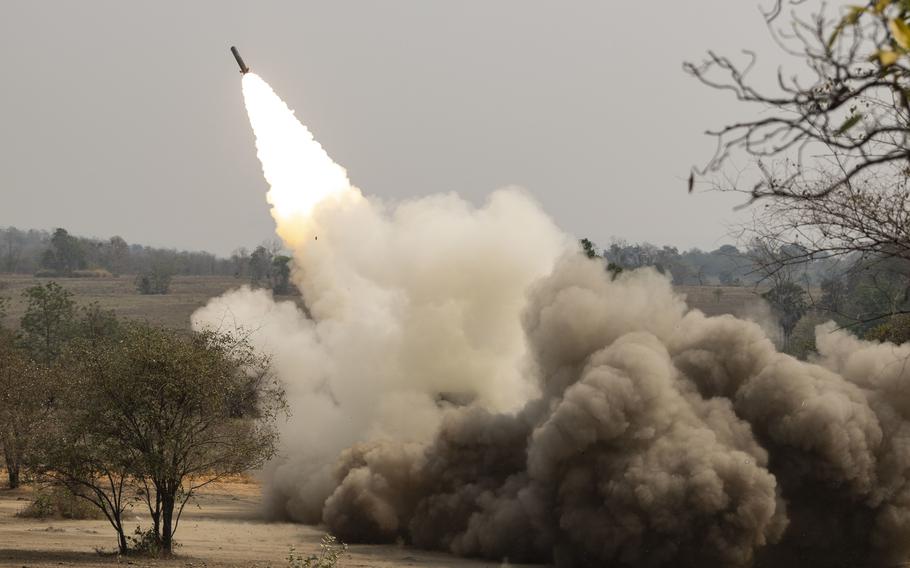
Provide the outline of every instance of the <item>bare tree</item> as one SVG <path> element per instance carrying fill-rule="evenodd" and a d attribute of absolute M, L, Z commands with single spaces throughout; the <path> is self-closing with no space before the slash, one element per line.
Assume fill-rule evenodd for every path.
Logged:
<path fill-rule="evenodd" d="M 805 0 L 777 0 L 772 10 L 766 14 L 769 29 L 780 48 L 806 65 L 806 71 L 787 76 L 779 69 L 776 88 L 768 93 L 754 84 L 749 76 L 757 57 L 750 52 L 745 64 L 737 64 L 733 59 L 710 52 L 705 62 L 684 64 L 684 69 L 707 86 L 733 93 L 740 101 L 756 104 L 762 112 L 759 118 L 744 120 L 708 132 L 717 138 L 717 151 L 700 174 L 721 170 L 733 155 L 743 153 L 756 159 L 762 178 L 748 189 L 734 185 L 733 189 L 749 191 L 753 199 L 771 196 L 799 199 L 819 198 L 866 175 L 877 176 L 884 172 L 905 171 L 910 155 L 909 135 L 910 109 L 906 92 L 910 85 L 910 24 L 910 9 L 904 0 L 870 0 L 867 5 L 851 7 L 846 15 L 828 15 L 823 8 L 804 17 Z M 782 17 L 787 7 L 794 7 L 788 18 Z"/>
<path fill-rule="evenodd" d="M 711 182 L 713 188 L 745 192 L 751 202 L 764 201 L 750 232 L 777 250 L 790 246 L 792 254 L 777 257 L 765 266 L 770 272 L 821 259 L 842 258 L 844 272 L 891 257 L 910 262 L 910 100 L 910 3 L 903 0 L 871 0 L 840 12 L 827 11 L 823 5 L 800 0 L 776 0 L 765 16 L 771 34 L 782 51 L 804 65 L 802 70 L 788 74 L 778 69 L 776 85 L 770 90 L 759 87 L 750 74 L 758 58 L 750 52 L 742 64 L 710 51 L 705 62 L 684 64 L 685 70 L 705 85 L 732 93 L 738 100 L 755 105 L 761 114 L 708 132 L 717 139 L 717 150 L 704 168 L 695 168 L 700 177 L 715 174 Z M 731 180 L 726 171 L 737 156 L 745 156 L 757 165 L 756 177 L 740 174 Z"/>

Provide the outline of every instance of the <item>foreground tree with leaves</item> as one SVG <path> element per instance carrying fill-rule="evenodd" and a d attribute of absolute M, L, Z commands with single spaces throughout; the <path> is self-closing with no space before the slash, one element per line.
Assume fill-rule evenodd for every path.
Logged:
<path fill-rule="evenodd" d="M 768 302 L 778 322 L 782 332 L 784 350 L 788 350 L 791 336 L 798 322 L 808 310 L 804 289 L 794 282 L 784 282 L 773 287 L 768 291 L 762 294 L 762 298 Z"/>
<path fill-rule="evenodd" d="M 129 552 L 122 515 L 136 489 L 150 512 L 153 525 L 142 538 L 166 555 L 171 553 L 183 508 L 199 488 L 227 476 L 258 468 L 275 455 L 278 438 L 276 419 L 287 410 L 283 389 L 270 370 L 268 359 L 256 354 L 246 341 L 215 332 L 189 333 L 141 325 L 127 325 L 117 339 L 75 340 L 61 362 L 68 375 L 57 402 L 53 428 L 48 428 L 43 440 L 40 470 L 47 477 L 100 507 L 116 530 L 121 553 Z"/>
<path fill-rule="evenodd" d="M 50 363 L 58 357 L 73 333 L 73 325 L 76 309 L 72 293 L 55 282 L 51 281 L 42 286 L 38 285 L 27 288 L 22 294 L 28 305 L 20 323 L 20 334 L 22 343 L 31 353 L 33 359 L 45 363 Z"/>
<path fill-rule="evenodd" d="M 19 487 L 22 470 L 33 448 L 36 435 L 44 425 L 49 412 L 52 395 L 51 383 L 46 369 L 29 358 L 27 353 L 18 347 L 12 334 L 0 328 L 0 445 L 2 449 L 10 488 Z"/>

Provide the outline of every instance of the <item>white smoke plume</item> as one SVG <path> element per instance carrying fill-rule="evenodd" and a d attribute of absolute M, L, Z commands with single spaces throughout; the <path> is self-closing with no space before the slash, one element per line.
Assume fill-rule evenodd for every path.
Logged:
<path fill-rule="evenodd" d="M 758 324 L 728 316 L 710 318 L 689 309 L 664 277 L 646 268 L 611 278 L 601 262 L 584 258 L 533 201 L 519 190 L 496 191 L 481 208 L 450 194 L 390 205 L 362 195 L 265 83 L 250 73 L 244 77 L 244 93 L 280 235 L 295 254 L 294 280 L 302 293 L 307 311 L 290 302 L 275 303 L 267 292 L 245 288 L 215 299 L 193 316 L 195 327 L 245 328 L 259 348 L 271 354 L 287 386 L 294 415 L 283 432 L 284 456 L 266 471 L 268 516 L 324 524 L 341 538 L 353 542 L 404 542 L 492 560 L 552 562 L 559 566 L 836 566 L 881 565 L 906 559 L 910 549 L 910 445 L 909 348 L 869 344 L 828 328 L 818 329 L 819 357 L 809 364 L 778 353 Z"/>

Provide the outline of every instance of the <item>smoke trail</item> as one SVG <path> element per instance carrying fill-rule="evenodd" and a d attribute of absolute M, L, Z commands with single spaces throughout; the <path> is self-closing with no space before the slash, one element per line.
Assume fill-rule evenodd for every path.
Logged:
<path fill-rule="evenodd" d="M 521 364 L 526 352 L 520 320 L 528 285 L 542 276 L 571 244 L 534 201 L 517 188 L 497 191 L 479 208 L 450 193 L 389 206 L 363 197 L 282 101 L 257 77 L 251 73 L 244 75 L 244 96 L 266 178 L 271 182 L 269 197 L 278 232 L 295 255 L 294 281 L 305 297 L 311 320 L 290 303 L 274 303 L 266 292 L 241 289 L 214 300 L 194 315 L 194 325 L 256 329 L 252 341 L 275 356 L 275 365 L 286 381 L 295 416 L 284 432 L 286 462 L 273 464 L 267 489 L 272 516 L 311 521 L 320 519 L 323 502 L 333 487 L 331 471 L 340 451 L 359 441 L 382 439 L 426 440 L 432 436 L 449 401 L 471 401 L 494 412 L 516 409 L 536 393 L 536 386 L 525 378 Z"/>
<path fill-rule="evenodd" d="M 275 303 L 265 291 L 244 288 L 214 300 L 194 315 L 194 326 L 245 327 L 261 349 L 273 354 L 276 367 L 287 384 L 294 415 L 283 434 L 284 457 L 266 472 L 267 512 L 272 517 L 324 523 L 340 537 L 353 542 L 405 542 L 469 556 L 583 566 L 887 565 L 910 555 L 910 453 L 903 443 L 910 432 L 909 348 L 868 344 L 826 327 L 818 330 L 819 357 L 806 363 L 777 352 L 759 325 L 730 316 L 710 317 L 689 309 L 664 276 L 643 269 L 611 278 L 600 262 L 583 258 L 533 201 L 520 190 L 498 190 L 479 208 L 450 193 L 392 205 L 363 197 L 282 101 L 257 76 L 246 75 L 244 93 L 278 229 L 295 256 L 294 280 L 305 297 L 308 315 L 291 302 Z"/>
<path fill-rule="evenodd" d="M 311 214 L 316 206 L 323 201 L 333 201 L 344 198 L 356 199 L 360 193 L 351 184 L 344 169 L 333 161 L 304 125 L 296 119 L 293 112 L 274 92 L 269 85 L 254 73 L 244 73 L 242 86 L 245 105 L 256 140 L 257 154 L 263 166 L 263 174 L 270 187 L 267 196 L 268 203 L 272 205 L 272 214 L 276 221 L 278 233 L 288 245 L 295 248 L 301 246 L 303 239 L 314 231 Z"/>

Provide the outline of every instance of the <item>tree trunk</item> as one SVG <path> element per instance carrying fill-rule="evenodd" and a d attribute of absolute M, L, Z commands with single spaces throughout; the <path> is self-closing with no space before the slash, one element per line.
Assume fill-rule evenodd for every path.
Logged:
<path fill-rule="evenodd" d="M 160 499 L 156 496 L 157 501 L 154 511 L 151 512 L 151 516 L 153 521 L 153 529 L 156 535 L 161 535 L 160 521 L 161 519 L 161 506 Z"/>
<path fill-rule="evenodd" d="M 18 466 L 8 466 L 8 484 L 10 489 L 14 489 L 20 486 L 20 474 Z"/>
<path fill-rule="evenodd" d="M 8 476 L 8 484 L 10 489 L 14 489 L 20 486 L 20 464 L 13 451 L 8 450 L 4 452 Z"/>
<path fill-rule="evenodd" d="M 162 553 L 169 556 L 172 552 L 173 544 L 173 522 L 173 512 L 175 504 L 175 496 L 171 494 L 166 494 L 162 496 L 161 547 Z"/>
<path fill-rule="evenodd" d="M 118 545 L 119 551 L 121 555 L 125 555 L 129 553 L 128 545 L 123 528 L 122 523 L 122 517 L 118 514 L 114 514 L 114 527 L 117 532 L 118 536 Z"/>

